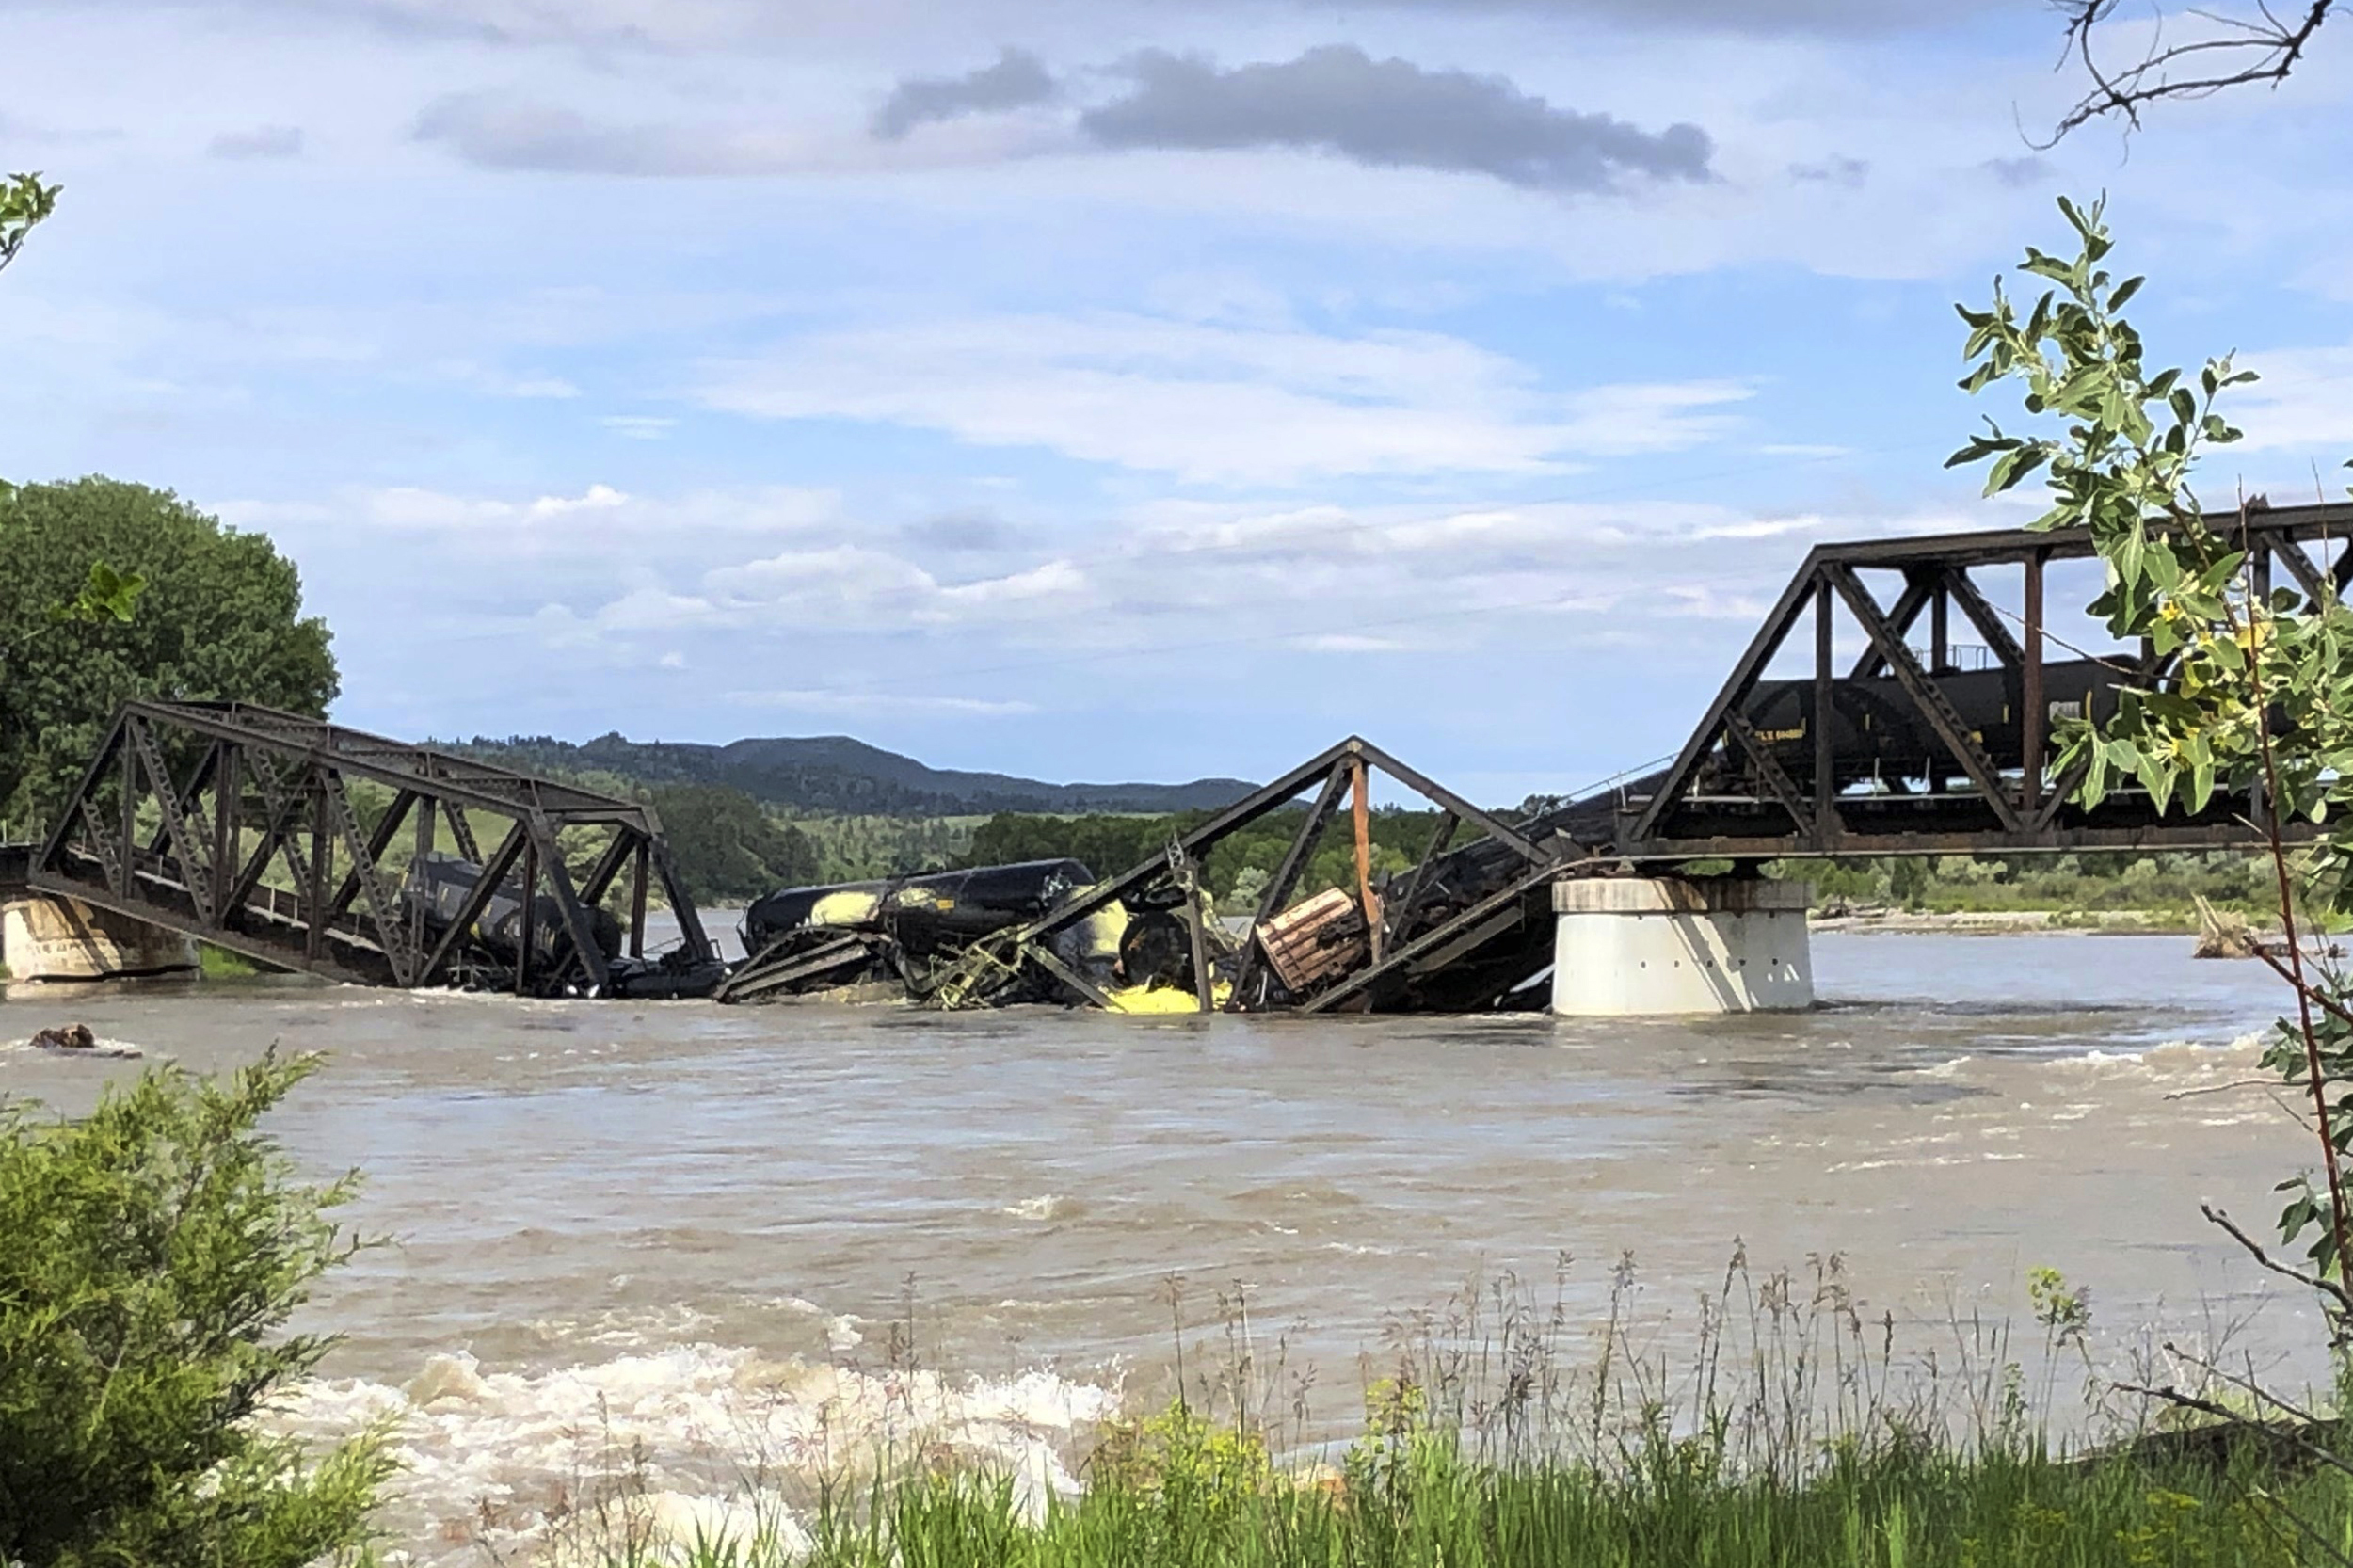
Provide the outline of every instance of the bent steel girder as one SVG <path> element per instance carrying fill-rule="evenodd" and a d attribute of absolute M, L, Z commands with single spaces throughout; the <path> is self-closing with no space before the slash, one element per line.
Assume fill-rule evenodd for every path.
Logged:
<path fill-rule="evenodd" d="M 1429 875 L 1461 824 L 1480 828 L 1483 836 L 1467 849 L 1491 853 L 1512 870 L 1503 878 L 1514 888 L 1552 873 L 1576 848 L 1563 840 L 1540 843 L 1361 737 L 1349 737 L 1176 838 L 1162 853 L 1072 896 L 1050 911 L 1013 932 L 1007 945 L 1015 962 L 1004 973 L 1016 979 L 1022 965 L 1031 965 L 1080 1000 L 1100 1006 L 1115 1005 L 1105 988 L 1052 951 L 1052 937 L 1118 901 L 1172 882 L 1182 890 L 1197 1008 L 1205 1013 L 1214 1008 L 1212 970 L 1225 959 L 1209 951 L 1211 915 L 1199 868 L 1218 843 L 1316 790 L 1314 800 L 1259 900 L 1252 932 L 1288 907 L 1301 877 L 1359 774 L 1383 774 L 1442 811 L 1442 824 L 1401 901 L 1362 911 L 1381 938 L 1377 955 L 1328 1006 L 1400 981 L 1413 962 L 1493 914 L 1485 898 L 1473 909 L 1448 911 L 1425 931 L 1416 931 L 1426 912 Z M 1232 957 L 1227 1010 L 1249 1011 L 1264 1003 L 1254 990 L 1269 979 L 1265 954 L 1254 937 L 1245 937 Z M 1329 986 L 1311 997 L 1291 999 L 1290 1006 L 1305 1007 L 1332 991 Z"/>
<path fill-rule="evenodd" d="M 544 994 L 601 994 L 614 978 L 607 948 L 622 920 L 600 908 L 628 876 L 626 935 L 632 959 L 643 957 L 648 894 L 658 885 L 678 915 L 682 936 L 676 968 L 715 968 L 717 959 L 648 806 L 251 704 L 132 702 L 118 712 L 55 830 L 31 857 L 24 886 L 187 934 L 272 966 L 367 984 L 409 986 L 490 979 Z M 443 825 L 463 857 L 456 872 L 474 878 L 447 908 L 428 899 L 417 882 Z M 603 840 L 585 880 L 574 881 L 562 837 L 568 830 Z M 379 816 L 368 824 L 349 787 L 359 779 L 390 792 Z M 476 846 L 475 823 L 503 824 L 498 849 L 486 862 Z M 504 900 L 514 907 L 495 934 L 482 922 Z"/>

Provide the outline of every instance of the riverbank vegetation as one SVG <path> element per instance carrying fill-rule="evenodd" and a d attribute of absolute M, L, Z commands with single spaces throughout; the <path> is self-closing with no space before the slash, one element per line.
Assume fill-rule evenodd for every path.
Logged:
<path fill-rule="evenodd" d="M 805 1555 L 759 1539 L 706 1541 L 669 1559 L 695 1568 L 892 1568 L 986 1564 L 1011 1568 L 1305 1568 L 1344 1564 L 1401 1568 L 2280 1568 L 2323 1560 L 2305 1532 L 2335 1544 L 2349 1528 L 2340 1480 L 2286 1477 L 2245 1458 L 2216 1467 L 2122 1461 L 2072 1464 L 2031 1453 L 1963 1459 L 1914 1448 L 1839 1455 L 1821 1476 L 1796 1485 L 1718 1477 L 1704 1448 L 1662 1442 L 1614 1477 L 1569 1466 L 1506 1467 L 1471 1462 L 1445 1438 L 1417 1437 L 1367 1450 L 1344 1482 L 1322 1488 L 1254 1478 L 1214 1440 L 1168 1452 L 1165 1466 L 1147 1476 L 1108 1482 L 1030 1521 L 1008 1480 L 938 1480 L 900 1489 L 872 1512 L 823 1514 Z M 610 1568 L 639 1568 L 648 1558 L 620 1551 L 603 1559 Z"/>
<path fill-rule="evenodd" d="M 32 836 L 54 820 L 121 702 L 135 698 L 237 699 L 321 717 L 340 688 L 326 623 L 303 613 L 298 572 L 264 536 L 232 529 L 166 490 L 94 476 L 62 483 L 0 487 L 0 626 L 9 632 L 0 649 L 0 838 Z M 92 595 L 94 560 L 125 590 L 113 614 L 73 614 Z"/>
<path fill-rule="evenodd" d="M 2065 916 L 2139 914 L 2155 925 L 2189 928 L 2200 898 L 2216 909 L 2252 915 L 2267 914 L 2274 902 L 2271 867 L 2260 854 L 2212 852 L 1856 857 L 1768 863 L 1765 874 L 1810 884 L 1817 912 L 1842 913 L 1865 906 L 1936 914 L 2034 912 Z M 1141 862 L 1207 815 L 1064 817 L 1002 814 L 980 824 L 959 863 L 968 866 L 1072 856 L 1106 876 Z M 1247 913 L 1305 820 L 1305 808 L 1294 807 L 1223 841 L 1209 855 L 1205 879 L 1227 913 Z M 1373 811 L 1369 820 L 1375 874 L 1395 873 L 1419 860 L 1441 819 L 1436 811 Z M 1332 834 L 1303 873 L 1302 893 L 1354 886 L 1353 840 Z M 1699 875 L 1727 870 L 1729 864 L 1701 862 L 1684 869 Z"/>
<path fill-rule="evenodd" d="M 319 1275 L 350 1256 L 354 1244 L 333 1215 L 354 1193 L 351 1179 L 310 1185 L 259 1125 L 314 1067 L 315 1058 L 269 1058 L 222 1080 L 203 1081 L 163 1067 L 106 1094 L 88 1118 L 57 1121 L 22 1101 L 0 1103 L 0 1562 L 30 1568 L 92 1568 L 119 1564 L 296 1568 L 363 1544 L 390 1462 L 376 1434 L 363 1431 L 320 1453 L 266 1434 L 260 1419 L 283 1392 L 314 1369 L 332 1340 L 283 1330 Z"/>
<path fill-rule="evenodd" d="M 970 866 L 1062 857 L 1078 858 L 1100 876 L 1112 876 L 1160 853 L 1170 841 L 1209 819 L 1208 810 L 1157 816 L 999 814 L 979 824 L 960 863 Z M 1305 822 L 1307 808 L 1298 805 L 1276 811 L 1221 840 L 1206 856 L 1202 878 L 1224 908 L 1239 912 L 1254 908 L 1257 899 Z M 1369 816 L 1372 872 L 1377 875 L 1401 872 L 1420 859 L 1431 845 L 1442 816 L 1436 811 L 1377 809 Z M 1302 872 L 1298 892 L 1307 896 L 1328 888 L 1354 886 L 1353 839 L 1344 831 L 1330 834 Z"/>
<path fill-rule="evenodd" d="M 1855 858 L 1775 864 L 1770 872 L 1812 885 L 1817 912 L 1836 914 L 1872 905 L 1930 914 L 2046 913 L 2068 916 L 2139 915 L 2158 924 L 2194 926 L 2199 900 L 2217 910 L 2250 916 L 2268 915 L 2274 903 L 2270 866 L 2265 857 L 2244 852 L 2132 853 Z"/>
<path fill-rule="evenodd" d="M 1176 1345 L 1177 1396 L 1155 1412 L 1103 1421 L 1071 1464 L 962 1459 L 954 1433 L 909 1432 L 900 1451 L 850 1456 L 818 1475 L 763 1475 L 725 1511 L 704 1508 L 683 1526 L 639 1450 L 621 1451 L 541 1540 L 536 1562 L 605 1568 L 900 1568 L 985 1563 L 1018 1568 L 2211 1568 L 2345 1562 L 2353 1544 L 2353 1487 L 2332 1420 L 2250 1427 L 2193 1413 L 2141 1387 L 2159 1375 L 2218 1410 L 2262 1409 L 2214 1354 L 2144 1350 L 2121 1384 L 2094 1364 L 2089 1294 L 2046 1269 L 2030 1276 L 2025 1331 L 1957 1308 L 1938 1326 L 1868 1310 L 1850 1292 L 1839 1259 L 1753 1277 L 1740 1251 L 1700 1302 L 1697 1334 L 1670 1335 L 1640 1310 L 1631 1257 L 1619 1259 L 1602 1312 L 1570 1310 L 1568 1259 L 1548 1295 L 1499 1279 L 1394 1322 L 1385 1352 L 1369 1359 L 1354 1432 L 1313 1433 L 1313 1373 L 1290 1368 L 1238 1291 L 1221 1296 L 1216 1324 Z M 912 1329 L 889 1336 L 896 1369 L 912 1375 Z"/>

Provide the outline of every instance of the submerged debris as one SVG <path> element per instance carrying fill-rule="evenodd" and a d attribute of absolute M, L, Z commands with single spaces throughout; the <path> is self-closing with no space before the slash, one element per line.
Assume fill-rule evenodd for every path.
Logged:
<path fill-rule="evenodd" d="M 2200 933 L 2193 955 L 2198 958 L 2247 959 L 2261 955 L 2261 943 L 2245 916 L 2215 909 L 2202 895 L 2192 894 L 2200 922 Z"/>
<path fill-rule="evenodd" d="M 28 1043 L 29 1047 L 55 1054 L 114 1059 L 138 1058 L 143 1054 L 137 1047 L 115 1043 L 102 1043 L 88 1024 L 76 1022 L 71 1024 L 45 1028 L 36 1032 Z"/>

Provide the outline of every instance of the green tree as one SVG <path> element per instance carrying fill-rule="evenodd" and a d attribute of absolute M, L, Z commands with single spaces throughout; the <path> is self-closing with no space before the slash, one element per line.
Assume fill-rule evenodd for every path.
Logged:
<path fill-rule="evenodd" d="M 652 786 L 646 792 L 658 814 L 679 872 L 696 900 L 748 899 L 781 888 L 812 883 L 817 877 L 818 855 L 808 838 L 793 826 L 774 818 L 753 798 L 740 791 L 714 785 L 683 784 Z"/>
<path fill-rule="evenodd" d="M 71 599 L 51 605 L 48 618 L 91 624 L 109 619 L 130 621 L 145 582 L 136 573 L 120 572 L 103 561 L 90 563 L 85 582 Z M 52 216 L 61 187 L 44 183 L 37 172 L 0 177 L 0 269 L 5 269 L 17 257 L 32 229 Z M 9 658 L 32 633 L 21 631 L 12 636 L 0 631 L 0 679 L 6 676 Z M 16 503 L 16 488 L 0 479 L 0 512 L 12 510 Z"/>
<path fill-rule="evenodd" d="M 319 716 L 339 689 L 328 630 L 322 619 L 303 616 L 297 570 L 262 536 L 230 529 L 165 490 L 93 477 L 18 488 L 13 505 L 0 508 L 0 819 L 21 825 L 51 820 L 119 703 L 137 696 L 250 700 Z"/>
<path fill-rule="evenodd" d="M 61 187 L 44 183 L 38 172 L 0 176 L 0 270 L 15 261 L 32 229 L 52 216 Z"/>
<path fill-rule="evenodd" d="M 2108 568 L 2108 586 L 2089 607 L 2118 639 L 2144 639 L 2154 657 L 2121 693 L 2113 718 L 2061 728 L 2060 773 L 2081 768 L 2080 799 L 2093 805 L 2117 782 L 2137 782 L 2159 811 L 2203 808 L 2217 791 L 2266 799 L 2272 876 L 2286 942 L 2269 960 L 2295 990 L 2297 1015 L 2280 1025 L 2265 1061 L 2311 1102 L 2326 1182 L 2291 1178 L 2280 1230 L 2289 1241 L 2313 1232 L 2309 1253 L 2340 1311 L 2353 1316 L 2353 1295 L 2344 1288 L 2353 1230 L 2341 1164 L 2353 1137 L 2353 983 L 2307 958 L 2297 939 L 2300 920 L 2353 914 L 2353 840 L 2345 825 L 2353 801 L 2353 614 L 2333 598 L 2313 604 L 2286 587 L 2259 593 L 2235 536 L 2244 508 L 2209 512 L 2192 487 L 2200 456 L 2240 438 L 2215 407 L 2228 388 L 2255 378 L 2226 357 L 2208 360 L 2196 376 L 2148 366 L 2141 337 L 2121 312 L 2144 280 L 2118 277 L 2104 264 L 2114 247 L 2102 209 L 2059 202 L 2076 239 L 2072 259 L 2028 248 L 2021 269 L 2048 286 L 2023 314 L 1997 283 L 1990 309 L 1961 309 L 1973 369 L 1961 385 L 1972 393 L 2007 380 L 2021 384 L 2031 427 L 2014 434 L 1992 423 L 1947 464 L 1988 463 L 1987 494 L 2000 493 L 2045 472 L 2052 503 L 2034 527 L 2084 526 Z M 2282 816 L 2323 825 L 2309 858 L 2293 863 L 2277 830 Z"/>
<path fill-rule="evenodd" d="M 86 1121 L 55 1121 L 22 1102 L 0 1108 L 0 1561 L 30 1568 L 295 1568 L 361 1545 L 376 1492 L 390 1470 L 379 1436 L 367 1432 L 317 1456 L 256 1430 L 253 1417 L 316 1366 L 330 1341 L 281 1331 L 312 1282 L 354 1246 L 328 1215 L 353 1194 L 352 1179 L 307 1187 L 257 1125 L 317 1063 L 271 1057 L 217 1083 L 162 1068 L 107 1095 Z"/>

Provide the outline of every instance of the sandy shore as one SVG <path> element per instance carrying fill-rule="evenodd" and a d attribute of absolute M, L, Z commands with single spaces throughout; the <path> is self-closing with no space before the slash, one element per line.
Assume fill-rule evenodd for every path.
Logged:
<path fill-rule="evenodd" d="M 2066 935 L 2130 934 L 2195 936 L 2196 924 L 2176 914 L 2153 911 L 2062 911 L 1918 912 L 1900 909 L 1864 909 L 1842 914 L 1812 916 L 1810 926 L 1814 931 L 1874 933 L 2011 934 L 2040 932 Z"/>

